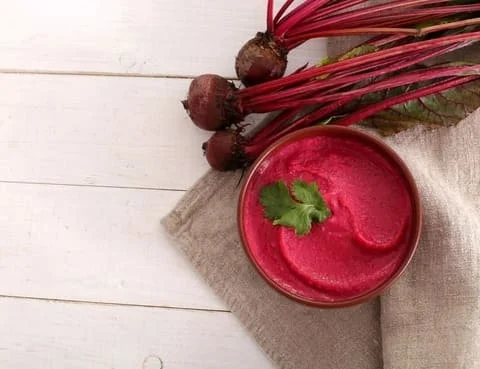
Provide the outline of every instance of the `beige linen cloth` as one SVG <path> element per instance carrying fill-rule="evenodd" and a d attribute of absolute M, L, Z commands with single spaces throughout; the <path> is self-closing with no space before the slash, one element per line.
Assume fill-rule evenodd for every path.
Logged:
<path fill-rule="evenodd" d="M 411 169 L 419 187 L 424 210 L 424 227 L 421 242 L 413 261 L 401 279 L 379 299 L 349 309 L 323 310 L 304 306 L 290 300 L 274 291 L 254 270 L 243 251 L 237 231 L 236 214 L 240 173 L 221 173 L 210 171 L 187 192 L 175 208 L 162 222 L 173 239 L 172 243 L 182 251 L 205 280 L 227 305 L 279 368 L 288 369 L 480 369 L 480 109 L 457 126 L 429 131 L 419 127 L 387 139 Z M 329 44 L 329 55 L 334 55 L 354 45 L 357 41 L 346 44 L 343 39 L 340 44 L 333 42 Z"/>
<path fill-rule="evenodd" d="M 223 298 L 228 306 L 277 365 L 284 369 L 474 369 L 480 367 L 480 110 L 455 127 L 426 131 L 419 127 L 386 140 L 400 154 L 412 171 L 419 187 L 424 209 L 424 226 L 422 239 L 414 260 L 400 280 L 378 300 L 348 309 L 324 310 L 302 306 L 273 291 L 254 270 L 245 255 L 237 235 L 236 214 L 239 173 L 208 172 L 183 198 L 172 212 L 163 221 L 164 226 L 177 242 L 171 243 L 178 246 L 217 294 Z"/>

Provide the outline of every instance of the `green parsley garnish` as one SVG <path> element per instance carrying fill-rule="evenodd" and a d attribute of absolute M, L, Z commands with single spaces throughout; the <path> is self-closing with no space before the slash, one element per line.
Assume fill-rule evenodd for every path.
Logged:
<path fill-rule="evenodd" d="M 288 227 L 294 228 L 297 235 L 305 235 L 309 233 L 312 226 L 312 222 L 322 223 L 331 216 L 331 212 L 320 193 L 316 183 L 307 183 L 301 179 L 293 181 L 291 190 L 294 197 L 293 199 L 288 188 L 284 181 L 278 181 L 261 189 L 260 197 L 260 201 L 264 208 L 265 217 L 272 220 L 274 225 L 282 225 Z"/>

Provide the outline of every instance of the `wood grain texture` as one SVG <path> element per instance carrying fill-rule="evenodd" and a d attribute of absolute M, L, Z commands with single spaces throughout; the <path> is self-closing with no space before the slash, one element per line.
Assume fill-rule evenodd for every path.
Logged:
<path fill-rule="evenodd" d="M 213 0 L 185 0 L 180 2 L 176 0 L 99 0 L 95 1 L 31 0 L 16 0 L 2 3 L 2 21 L 0 25 L 0 69 L 7 70 L 76 71 L 107 73 L 181 75 L 194 75 L 211 72 L 231 77 L 234 76 L 234 59 L 240 47 L 258 31 L 265 31 L 266 0 L 235 1 Z M 304 64 L 307 60 L 316 61 L 324 54 L 324 41 L 311 41 L 290 54 L 290 70 Z M 278 1 L 277 8 L 283 2 Z"/>
<path fill-rule="evenodd" d="M 172 246 L 164 233 L 159 221 L 174 205 L 181 196 L 181 192 L 58 186 L 10 184 L 0 183 L 0 295 L 7 295 L 131 304 L 212 309 L 226 309 L 223 305 L 203 283 L 184 259 Z"/>
<path fill-rule="evenodd" d="M 187 91 L 190 80 L 161 78 L 137 78 L 0 74 L 0 89 L 6 92 L 0 100 L 0 181 L 16 181 L 176 189 L 187 189 L 209 168 L 202 154 L 201 145 L 212 133 L 202 131 L 193 125 L 180 103 Z"/>
<path fill-rule="evenodd" d="M 3 3 L 0 27 L 0 163 L 0 295 L 16 298 L 0 297 L 0 368 L 33 369 L 225 369 L 273 368 L 229 312 L 201 310 L 221 310 L 226 309 L 172 246 L 162 230 L 159 222 L 186 190 L 209 168 L 201 153 L 201 144 L 211 135 L 193 126 L 180 104 L 187 91 L 190 79 L 157 77 L 187 77 L 209 72 L 234 77 L 234 57 L 244 42 L 265 27 L 265 1 L 184 0 L 99 0 L 77 1 L 49 0 L 17 0 Z M 316 40 L 290 53 L 289 71 L 309 61 L 316 61 L 325 54 L 324 41 Z"/>
<path fill-rule="evenodd" d="M 238 324 L 230 313 L 218 313 L 164 309 L 64 303 L 0 298 L 0 325 L 3 333 L 0 340 L 0 368 L 30 369 L 37 368 L 48 369 L 169 369 L 248 369 L 257 368 L 268 369 L 274 367 Z"/>

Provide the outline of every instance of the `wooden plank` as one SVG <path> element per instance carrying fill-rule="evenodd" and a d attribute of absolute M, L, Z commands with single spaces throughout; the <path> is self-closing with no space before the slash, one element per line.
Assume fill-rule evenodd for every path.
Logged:
<path fill-rule="evenodd" d="M 209 312 L 150 308 L 79 304 L 0 298 L 0 324 L 3 333 L 0 338 L 0 368 L 30 369 L 34 368 L 63 369 L 224 369 L 274 368 L 272 364 L 241 328 L 230 313 Z"/>
<path fill-rule="evenodd" d="M 0 25 L 0 70 L 28 70 L 143 74 L 194 75 L 211 72 L 234 77 L 234 59 L 240 47 L 257 32 L 265 29 L 266 0 L 227 1 L 221 0 L 210 0 L 206 1 L 186 0 L 179 2 L 175 0 L 97 0 L 75 1 L 51 0 L 16 0 L 2 3 L 2 21 Z M 320 59 L 325 49 L 323 40 L 308 43 L 290 54 L 290 71 L 306 62 Z M 278 8 L 284 1 L 277 1 Z"/>
<path fill-rule="evenodd" d="M 2 183 L 0 187 L 0 295 L 25 296 L 47 298 L 161 306 L 171 306 L 210 309 L 226 309 L 223 304 L 198 277 L 194 270 L 172 246 L 160 224 L 160 218 L 170 210 L 181 196 L 182 192 L 66 186 L 11 184 Z"/>
<path fill-rule="evenodd" d="M 5 92 L 0 101 L 0 181 L 16 181 L 178 189 L 187 189 L 209 168 L 202 154 L 201 145 L 212 134 L 195 128 L 180 103 L 187 91 L 190 80 L 170 79 L 35 75 L 20 75 L 0 74 L 0 89 Z"/>

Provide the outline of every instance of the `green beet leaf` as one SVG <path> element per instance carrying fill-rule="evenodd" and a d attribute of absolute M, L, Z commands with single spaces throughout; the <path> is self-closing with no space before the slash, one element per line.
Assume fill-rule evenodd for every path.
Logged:
<path fill-rule="evenodd" d="M 391 135 L 408 129 L 418 125 L 423 125 L 427 127 L 442 126 L 450 126 L 455 125 L 472 113 L 480 107 L 480 80 L 476 80 L 468 84 L 428 96 L 391 107 L 364 120 L 359 124 L 374 128 L 381 134 L 385 136 Z M 349 106 L 345 113 L 348 113 L 363 107 L 404 93 L 419 88 L 427 86 L 429 83 L 413 83 L 409 85 L 378 92 L 368 94 L 357 100 Z M 418 66 L 415 68 L 429 68 L 425 66 Z"/>

